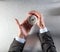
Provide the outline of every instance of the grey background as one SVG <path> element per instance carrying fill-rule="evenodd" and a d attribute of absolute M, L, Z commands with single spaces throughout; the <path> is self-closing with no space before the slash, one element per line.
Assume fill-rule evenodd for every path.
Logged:
<path fill-rule="evenodd" d="M 15 18 L 19 19 L 20 23 L 21 22 L 26 18 L 28 12 L 32 10 L 36 10 L 42 13 L 44 17 L 46 25 L 46 26 L 51 33 L 55 43 L 57 51 L 58 52 L 60 51 L 60 0 L 1 0 L 0 3 L 0 52 L 8 52 L 9 47 L 11 43 L 12 42 L 14 37 L 16 37 L 19 32 L 18 27 L 16 24 L 15 20 L 13 19 Z M 28 38 L 27 44 L 25 45 L 24 52 L 27 51 L 25 52 L 30 52 L 28 51 L 33 52 L 41 51 L 40 41 L 39 40 L 35 34 L 34 35 L 30 35 Z M 35 26 L 37 28 L 35 25 L 33 28 L 35 31 L 34 32 L 38 30 L 39 29 L 34 29 Z M 33 34 L 32 31 L 31 33 Z"/>

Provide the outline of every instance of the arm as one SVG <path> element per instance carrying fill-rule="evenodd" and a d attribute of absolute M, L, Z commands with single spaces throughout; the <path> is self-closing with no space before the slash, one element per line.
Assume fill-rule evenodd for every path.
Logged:
<path fill-rule="evenodd" d="M 14 39 L 11 45 L 10 46 L 9 51 L 7 52 L 22 52 L 24 47 L 25 43 L 18 42 L 15 38 Z"/>
<path fill-rule="evenodd" d="M 41 19 L 40 17 L 41 21 L 42 22 L 38 24 L 41 24 L 39 25 L 40 29 L 40 32 L 38 36 L 40 40 L 42 49 L 43 52 L 57 52 L 56 49 L 56 47 L 55 47 L 53 39 L 50 33 L 45 26 L 44 20 L 43 19 L 41 15 Z"/>
<path fill-rule="evenodd" d="M 49 31 L 45 32 L 41 33 L 40 31 L 40 34 L 38 36 L 40 40 L 42 49 L 43 52 L 57 52 L 56 49 L 55 44 L 54 46 L 54 42 L 51 35 Z"/>
<path fill-rule="evenodd" d="M 27 34 L 25 34 L 26 32 L 23 32 L 27 30 L 24 30 L 24 29 L 22 30 L 23 26 L 20 25 L 19 21 L 17 19 L 15 19 L 17 23 L 18 26 L 20 31 L 19 31 L 19 33 L 16 38 L 14 38 L 13 42 L 11 44 L 8 52 L 22 52 L 25 44 L 25 38 L 26 36 L 25 35 L 27 35 Z M 23 31 L 24 30 L 24 31 Z M 23 42 L 22 42 L 23 41 Z"/>
<path fill-rule="evenodd" d="M 36 11 L 31 11 L 30 14 L 32 14 L 36 16 L 37 18 L 38 16 L 38 20 L 37 24 L 40 29 L 40 31 L 38 37 L 40 39 L 42 50 L 44 52 L 56 52 L 56 48 L 54 44 L 54 42 L 50 33 L 47 29 L 44 22 L 43 15 Z"/>
<path fill-rule="evenodd" d="M 18 20 L 19 19 L 15 19 L 15 21 L 16 21 L 20 31 L 19 30 L 19 35 L 18 33 L 17 38 L 16 36 L 11 44 L 8 52 L 22 52 L 25 44 L 26 43 L 26 39 L 31 28 L 31 26 L 29 29 L 29 26 L 27 22 L 27 18 L 23 23 L 20 24 Z M 28 18 L 30 16 L 29 14 Z M 27 28 L 26 29 L 26 27 L 27 27 Z"/>

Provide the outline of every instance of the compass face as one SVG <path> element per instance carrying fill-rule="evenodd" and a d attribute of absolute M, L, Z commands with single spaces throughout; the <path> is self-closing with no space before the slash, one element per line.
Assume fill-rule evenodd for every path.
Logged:
<path fill-rule="evenodd" d="M 31 16 L 28 20 L 28 22 L 32 25 L 36 24 L 37 20 L 37 17 L 35 16 Z"/>

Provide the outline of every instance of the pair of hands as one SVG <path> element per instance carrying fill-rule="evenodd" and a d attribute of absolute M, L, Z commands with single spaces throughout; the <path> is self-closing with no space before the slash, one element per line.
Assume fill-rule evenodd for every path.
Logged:
<path fill-rule="evenodd" d="M 27 20 L 29 17 L 33 15 L 35 15 L 36 16 L 38 20 L 37 21 L 37 26 L 41 29 L 45 28 L 45 23 L 44 22 L 43 15 L 38 12 L 34 10 L 32 12 L 31 10 L 28 14 L 28 15 L 27 19 L 26 18 L 23 22 L 23 23 L 20 24 L 18 19 L 15 18 L 15 20 L 18 26 L 20 31 L 19 32 L 18 37 L 21 38 L 26 38 L 27 37 L 30 30 L 32 26 L 27 22 Z"/>

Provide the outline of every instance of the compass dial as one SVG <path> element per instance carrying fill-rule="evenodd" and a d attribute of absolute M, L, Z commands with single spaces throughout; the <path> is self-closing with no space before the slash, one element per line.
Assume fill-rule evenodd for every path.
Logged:
<path fill-rule="evenodd" d="M 37 20 L 37 17 L 33 15 L 34 16 L 31 16 L 28 20 L 28 22 L 32 25 L 36 24 Z"/>

